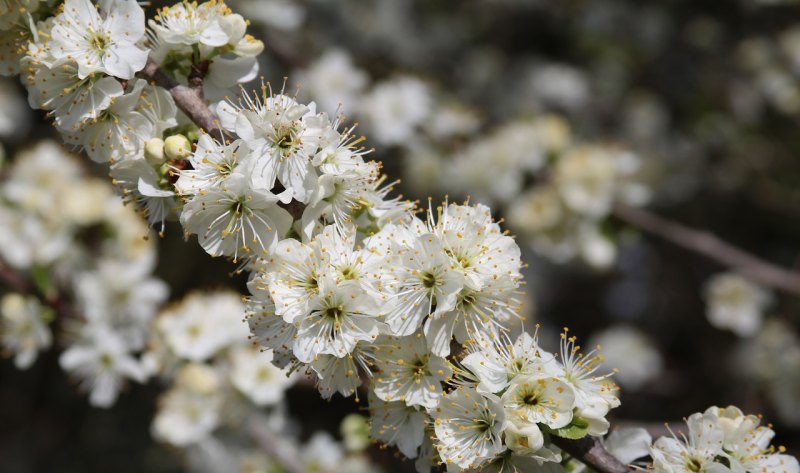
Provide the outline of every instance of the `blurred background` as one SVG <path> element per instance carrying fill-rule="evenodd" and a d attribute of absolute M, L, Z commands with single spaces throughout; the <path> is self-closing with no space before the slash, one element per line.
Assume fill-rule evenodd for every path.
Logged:
<path fill-rule="evenodd" d="M 800 3 L 780 0 L 671 0 L 651 3 L 632 0 L 465 0 L 459 1 L 419 0 L 230 0 L 230 6 L 253 21 L 254 31 L 266 44 L 260 72 L 275 90 L 283 88 L 358 127 L 391 180 L 402 177 L 396 191 L 426 207 L 428 198 L 487 203 L 518 238 L 526 263 L 526 324 L 540 324 L 542 345 L 551 350 L 565 325 L 587 347 L 601 344 L 608 369 L 618 368 L 622 405 L 611 413 L 612 425 L 645 425 L 655 429 L 712 405 L 737 405 L 748 413 L 763 413 L 791 454 L 800 456 L 800 296 L 757 285 L 715 262 L 630 222 L 618 207 L 639 208 L 685 226 L 709 232 L 777 266 L 800 272 Z M 160 386 L 131 385 L 110 410 L 92 408 L 58 366 L 58 350 L 50 350 L 23 372 L 8 359 L 0 360 L 0 472 L 186 472 L 185 453 L 154 442 L 149 432 Z M 154 274 L 168 284 L 172 301 L 195 289 L 230 288 L 246 293 L 245 276 L 229 276 L 235 265 L 211 258 L 196 244 L 185 244 L 179 224 L 172 222 L 157 242 L 158 262 Z M 0 132 L 7 161 L 39 139 L 59 139 L 41 112 L 28 110 L 23 88 L 11 80 L 0 81 Z M 340 422 L 350 413 L 364 413 L 364 404 L 337 396 L 324 402 L 313 387 L 300 382 L 287 393 L 288 407 L 302 439 L 321 429 L 340 439 Z M 413 471 L 413 463 L 372 445 L 366 453 L 385 472 Z M 88 172 L 104 176 L 99 166 Z"/>

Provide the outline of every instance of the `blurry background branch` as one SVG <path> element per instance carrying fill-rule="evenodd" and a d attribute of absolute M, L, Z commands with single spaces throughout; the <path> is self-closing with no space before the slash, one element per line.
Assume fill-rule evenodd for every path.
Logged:
<path fill-rule="evenodd" d="M 621 220 L 643 231 L 665 239 L 677 245 L 705 256 L 726 266 L 734 268 L 757 282 L 795 295 L 800 296 L 800 273 L 785 269 L 775 265 L 730 244 L 709 232 L 696 230 L 675 222 L 671 221 L 639 208 L 635 208 L 622 204 L 617 204 L 614 209 L 614 215 Z"/>

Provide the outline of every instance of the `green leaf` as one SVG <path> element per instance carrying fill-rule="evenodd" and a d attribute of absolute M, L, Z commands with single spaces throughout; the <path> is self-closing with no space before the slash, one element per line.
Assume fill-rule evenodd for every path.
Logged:
<path fill-rule="evenodd" d="M 545 426 L 545 430 L 554 435 L 563 438 L 575 440 L 585 437 L 588 433 L 589 428 L 589 424 L 586 420 L 576 416 L 572 420 L 570 424 L 564 427 L 557 429 L 552 429 Z"/>
<path fill-rule="evenodd" d="M 31 271 L 31 276 L 34 284 L 38 291 L 46 298 L 50 298 L 54 296 L 55 289 L 50 278 L 50 276 L 47 269 L 41 266 L 34 266 Z"/>

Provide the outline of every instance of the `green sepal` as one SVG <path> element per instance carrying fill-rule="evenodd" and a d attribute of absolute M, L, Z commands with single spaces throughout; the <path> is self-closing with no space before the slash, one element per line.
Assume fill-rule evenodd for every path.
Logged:
<path fill-rule="evenodd" d="M 575 416 L 567 426 L 556 429 L 552 429 L 542 424 L 543 430 L 558 437 L 568 439 L 575 440 L 580 439 L 588 435 L 589 427 L 589 422 L 580 417 Z"/>

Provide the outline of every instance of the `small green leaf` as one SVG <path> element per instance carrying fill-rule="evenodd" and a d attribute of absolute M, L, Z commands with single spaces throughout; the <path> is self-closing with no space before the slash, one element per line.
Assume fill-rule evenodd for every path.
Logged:
<path fill-rule="evenodd" d="M 34 266 L 31 271 L 31 276 L 34 284 L 38 291 L 47 298 L 51 298 L 54 294 L 55 289 L 50 278 L 50 276 L 46 268 L 39 266 Z"/>
<path fill-rule="evenodd" d="M 545 430 L 554 435 L 563 438 L 575 440 L 585 437 L 588 433 L 589 428 L 589 424 L 586 420 L 576 416 L 573 419 L 569 425 L 558 429 L 550 429 L 545 426 Z"/>

